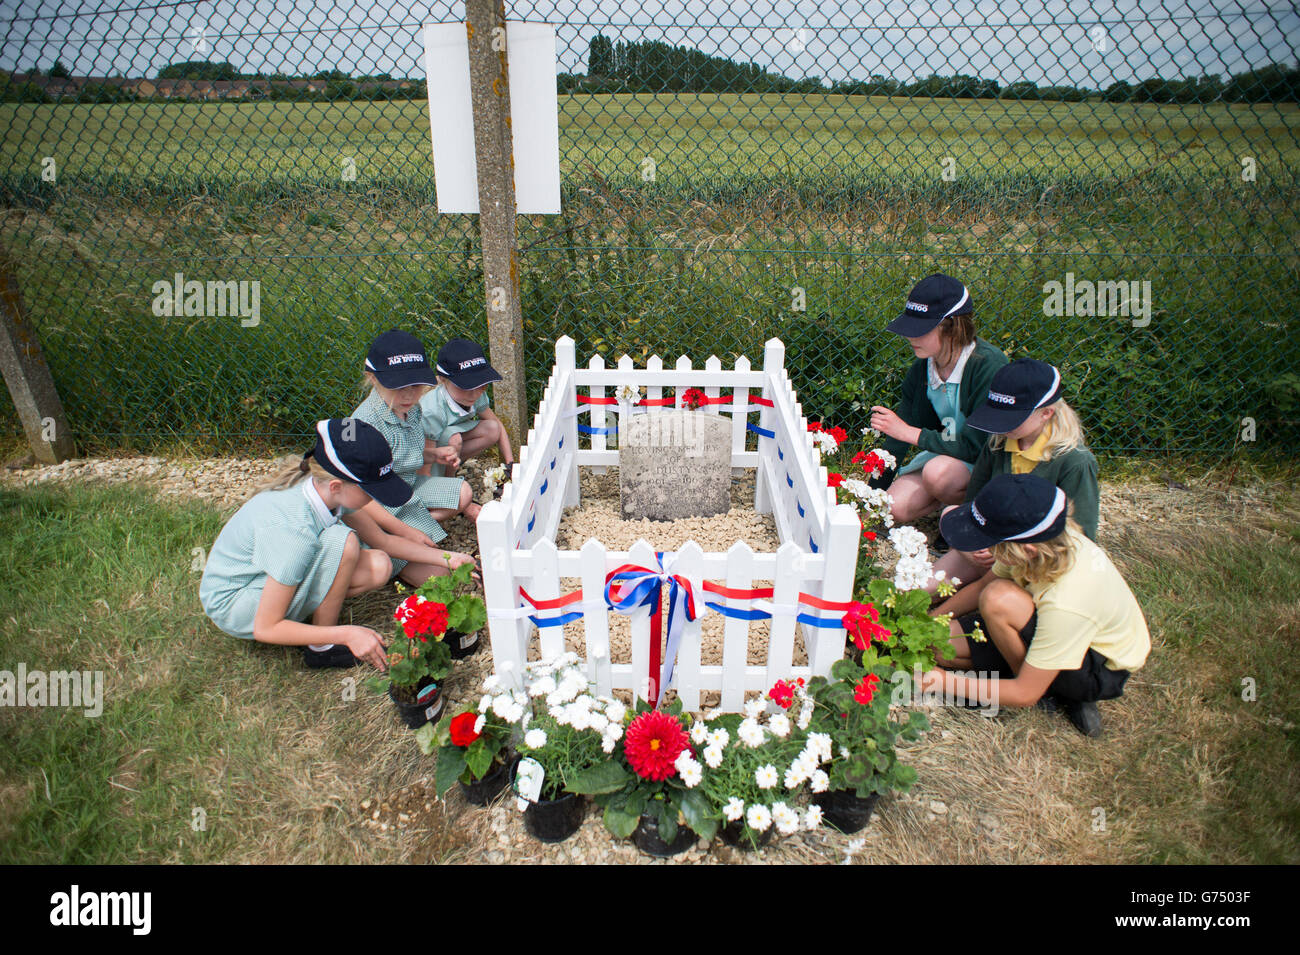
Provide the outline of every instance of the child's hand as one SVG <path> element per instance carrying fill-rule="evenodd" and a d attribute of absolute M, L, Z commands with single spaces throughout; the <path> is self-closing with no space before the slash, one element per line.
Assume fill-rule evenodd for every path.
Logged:
<path fill-rule="evenodd" d="M 893 410 L 880 406 L 873 406 L 870 422 L 870 427 L 880 433 L 896 439 L 915 443 L 908 440 L 908 435 L 913 429 L 902 420 Z"/>
<path fill-rule="evenodd" d="M 436 545 L 428 535 L 408 525 L 400 532 L 400 536 L 414 543 L 419 544 L 424 546 L 435 547 Z"/>
<path fill-rule="evenodd" d="M 467 563 L 473 565 L 474 571 L 471 576 L 473 580 L 481 583 L 481 576 L 477 562 L 473 556 L 459 552 L 445 551 L 445 558 L 449 566 L 452 571 Z"/>
<path fill-rule="evenodd" d="M 383 638 L 375 630 L 362 626 L 353 625 L 344 627 L 345 636 L 342 641 L 358 660 L 363 660 L 382 671 L 387 669 L 387 660 Z"/>
<path fill-rule="evenodd" d="M 458 468 L 460 463 L 458 448 L 449 444 L 449 445 L 436 448 L 432 456 L 434 460 L 445 468 Z"/>

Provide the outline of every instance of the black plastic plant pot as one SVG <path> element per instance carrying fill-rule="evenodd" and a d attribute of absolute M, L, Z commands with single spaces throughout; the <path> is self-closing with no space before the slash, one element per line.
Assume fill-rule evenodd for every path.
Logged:
<path fill-rule="evenodd" d="M 461 790 L 466 800 L 475 806 L 486 806 L 501 793 L 512 776 L 513 768 L 519 757 L 515 756 L 495 766 L 482 778 L 470 783 L 460 782 Z"/>
<path fill-rule="evenodd" d="M 852 790 L 833 790 L 813 796 L 813 800 L 822 810 L 825 823 L 843 833 L 856 833 L 868 824 L 879 796 L 876 792 L 865 798 L 858 797 Z"/>
<path fill-rule="evenodd" d="M 725 844 L 743 851 L 756 851 L 767 845 L 771 840 L 774 829 L 770 826 L 755 838 L 746 834 L 745 827 L 742 821 L 736 820 L 728 823 L 719 830 L 719 836 Z"/>
<path fill-rule="evenodd" d="M 657 820 L 654 816 L 643 814 L 632 836 L 635 845 L 642 851 L 652 856 L 663 858 L 674 856 L 688 849 L 694 842 L 697 837 L 695 833 L 684 825 L 679 825 L 675 837 L 671 843 L 664 840 L 660 834 Z"/>
<path fill-rule="evenodd" d="M 557 843 L 563 841 L 575 833 L 582 824 L 586 807 L 586 797 L 567 793 L 555 800 L 542 800 L 529 804 L 524 814 L 525 829 L 535 838 L 546 843 Z"/>
<path fill-rule="evenodd" d="M 404 702 L 395 695 L 393 685 L 389 685 L 389 695 L 402 721 L 408 728 L 416 729 L 428 722 L 436 720 L 442 712 L 445 700 L 438 683 L 430 680 L 426 676 L 417 689 L 414 702 Z"/>
<path fill-rule="evenodd" d="M 470 656 L 478 651 L 482 644 L 480 631 L 468 634 L 449 628 L 444 635 L 443 642 L 448 648 L 453 659 L 462 659 Z"/>

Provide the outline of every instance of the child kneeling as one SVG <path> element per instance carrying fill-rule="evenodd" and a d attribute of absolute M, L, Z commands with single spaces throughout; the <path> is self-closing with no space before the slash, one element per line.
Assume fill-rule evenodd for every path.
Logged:
<path fill-rule="evenodd" d="M 954 613 L 952 645 L 957 659 L 941 663 L 946 668 L 978 671 L 980 678 L 936 670 L 924 674 L 920 689 L 950 694 L 971 701 L 994 698 L 1002 705 L 1027 708 L 1046 696 L 1064 704 L 1068 718 L 1085 736 L 1100 736 L 1101 724 L 1097 701 L 1119 697 L 1131 672 L 1143 666 L 1151 647 L 1148 627 L 1136 599 L 1108 556 L 1067 517 L 1068 498 L 1060 488 L 1032 474 L 1005 474 L 992 479 L 973 501 L 943 515 L 941 530 L 953 547 L 970 552 L 990 547 L 996 563 L 988 574 L 939 606 L 935 613 Z M 963 634 L 977 625 L 989 638 L 982 644 Z M 979 686 L 981 678 L 997 677 L 997 687 Z"/>

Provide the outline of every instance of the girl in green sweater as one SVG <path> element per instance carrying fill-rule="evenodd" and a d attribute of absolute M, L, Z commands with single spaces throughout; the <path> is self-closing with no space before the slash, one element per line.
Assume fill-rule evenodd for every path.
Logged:
<path fill-rule="evenodd" d="M 885 436 L 883 447 L 901 461 L 909 446 L 920 449 L 889 484 L 888 476 L 878 485 L 887 487 L 893 501 L 892 514 L 895 523 L 909 523 L 945 504 L 961 504 L 975 463 L 986 436 L 968 426 L 966 419 L 986 397 L 993 374 L 1008 361 L 1000 350 L 975 336 L 972 298 L 963 283 L 940 273 L 924 279 L 911 290 L 903 313 L 886 327 L 909 341 L 916 358 L 903 382 L 898 410 L 873 406 L 870 427 Z"/>

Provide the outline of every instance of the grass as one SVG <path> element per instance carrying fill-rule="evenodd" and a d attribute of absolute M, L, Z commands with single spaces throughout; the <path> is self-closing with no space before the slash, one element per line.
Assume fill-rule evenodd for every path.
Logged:
<path fill-rule="evenodd" d="M 59 709 L 0 709 L 0 862 L 473 861 L 496 839 L 484 828 L 457 824 L 439 805 L 423 816 L 418 838 L 384 838 L 360 824 L 363 804 L 390 800 L 430 770 L 383 701 L 359 686 L 355 701 L 344 700 L 340 673 L 308 673 L 292 651 L 234 641 L 211 628 L 197 604 L 192 550 L 213 540 L 224 518 L 209 506 L 165 501 L 142 488 L 88 484 L 0 491 L 0 608 L 0 668 L 103 669 L 107 681 L 104 714 L 97 720 Z M 1104 861 L 1204 863 L 1300 862 L 1299 660 L 1300 520 L 1292 477 L 1263 469 L 1244 484 L 1234 475 L 1178 472 L 1187 489 L 1137 479 L 1104 487 L 1102 542 L 1119 562 L 1147 615 L 1155 645 L 1147 666 L 1133 678 L 1123 699 L 1102 705 L 1108 736 L 1085 741 L 1059 718 L 1032 711 L 986 720 L 966 712 L 939 713 L 940 734 L 918 748 L 918 798 L 887 804 L 868 834 L 875 859 L 897 861 Z M 353 619 L 381 627 L 394 599 L 390 593 L 348 603 Z M 924 807 L 936 797 L 953 807 L 941 832 Z M 976 814 L 1000 821 L 1002 834 L 994 841 L 975 823 Z M 206 830 L 193 830 L 194 807 L 206 810 Z M 452 701 L 469 698 L 468 680 L 452 688 Z M 1246 677 L 1254 679 L 1256 701 L 1241 699 Z M 1096 808 L 1105 810 L 1106 831 L 1093 830 Z"/>
<path fill-rule="evenodd" d="M 521 216 L 519 260 L 530 400 L 539 398 L 557 336 L 572 335 L 582 354 L 757 358 L 772 335 L 785 339 L 795 383 L 820 413 L 850 427 L 865 423 L 862 407 L 894 395 L 909 353 L 883 326 L 913 282 L 934 269 L 960 274 L 975 291 L 980 332 L 1013 355 L 1031 355 L 1063 366 L 1098 450 L 1230 450 L 1246 416 L 1257 420 L 1262 446 L 1287 450 L 1300 442 L 1300 397 L 1284 377 L 1300 360 L 1288 291 L 1300 273 L 1295 241 L 1300 194 L 1300 111 L 1293 106 L 1178 106 L 901 100 L 830 95 L 642 95 L 561 97 L 562 216 Z M 318 417 L 350 412 L 364 349 L 376 333 L 399 324 L 433 347 L 452 336 L 486 337 L 476 223 L 468 217 L 436 215 L 426 109 L 422 103 L 262 104 L 0 105 L 0 229 L 77 438 L 87 450 L 157 447 L 178 441 L 235 451 L 304 434 Z M 1155 312 L 1146 328 L 1110 317 L 1046 318 L 1043 285 L 1070 272 L 1081 278 L 1151 281 Z M 155 316 L 153 285 L 178 273 L 195 279 L 261 282 L 261 321 L 251 328 L 232 318 Z M 41 182 L 39 156 L 60 161 L 58 183 Z M 0 429 L 17 430 L 16 413 L 0 393 Z M 1241 155 L 1257 158 L 1258 181 L 1240 182 Z M 959 163 L 955 181 L 941 179 L 939 161 L 949 154 Z M 357 181 L 340 181 L 342 156 L 356 159 Z M 807 312 L 791 311 L 795 286 L 804 289 Z M 645 156 L 656 159 L 654 182 L 641 178 Z"/>

